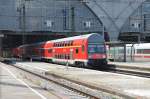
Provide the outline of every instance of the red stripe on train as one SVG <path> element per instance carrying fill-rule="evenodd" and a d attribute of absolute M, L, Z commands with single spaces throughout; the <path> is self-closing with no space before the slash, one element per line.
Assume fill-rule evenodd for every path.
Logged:
<path fill-rule="evenodd" d="M 150 56 L 144 56 L 144 58 L 150 58 Z"/>
<path fill-rule="evenodd" d="M 150 58 L 150 56 L 146 56 L 136 55 L 133 57 L 140 58 Z"/>

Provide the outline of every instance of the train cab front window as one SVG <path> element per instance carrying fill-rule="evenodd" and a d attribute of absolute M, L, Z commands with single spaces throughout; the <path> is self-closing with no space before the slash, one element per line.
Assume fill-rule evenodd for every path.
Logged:
<path fill-rule="evenodd" d="M 104 45 L 95 44 L 92 44 L 88 45 L 88 53 L 104 53 L 105 52 L 104 47 Z"/>

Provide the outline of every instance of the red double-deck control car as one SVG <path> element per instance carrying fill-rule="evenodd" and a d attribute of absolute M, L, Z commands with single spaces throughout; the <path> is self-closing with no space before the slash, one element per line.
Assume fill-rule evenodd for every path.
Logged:
<path fill-rule="evenodd" d="M 98 66 L 101 64 L 107 64 L 106 52 L 103 35 L 97 33 L 93 33 L 91 34 L 83 35 L 71 37 L 54 40 L 43 42 L 31 44 L 28 44 L 20 46 L 17 48 L 15 48 L 13 52 L 14 56 L 18 57 L 29 58 L 40 60 L 47 60 L 50 62 L 57 63 L 74 65 L 79 66 Z"/>

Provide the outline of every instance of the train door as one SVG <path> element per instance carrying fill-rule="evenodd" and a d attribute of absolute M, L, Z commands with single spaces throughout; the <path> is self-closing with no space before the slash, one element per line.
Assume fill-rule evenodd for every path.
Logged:
<path fill-rule="evenodd" d="M 69 55 L 70 59 L 70 63 L 73 64 L 74 62 L 73 58 L 74 60 L 73 55 L 73 49 L 70 49 L 70 57 Z"/>
<path fill-rule="evenodd" d="M 70 49 L 70 59 L 73 60 L 73 49 Z"/>
<path fill-rule="evenodd" d="M 126 46 L 126 61 L 129 62 L 132 60 L 131 46 Z"/>
<path fill-rule="evenodd" d="M 134 56 L 134 49 L 133 44 L 128 44 L 130 45 L 126 45 L 126 61 L 129 62 L 134 61 L 133 54 Z"/>

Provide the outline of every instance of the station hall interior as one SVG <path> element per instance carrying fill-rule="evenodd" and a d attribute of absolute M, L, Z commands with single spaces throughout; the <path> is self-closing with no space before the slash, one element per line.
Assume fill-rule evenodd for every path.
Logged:
<path fill-rule="evenodd" d="M 10 57 L 11 49 L 12 49 L 21 45 L 26 44 L 51 40 L 79 35 L 93 33 L 98 33 L 103 35 L 106 43 L 112 46 L 123 46 L 123 44 L 127 44 L 146 43 L 150 42 L 150 0 L 1 0 L 0 3 L 0 43 L 1 55 L 5 57 Z"/>
<path fill-rule="evenodd" d="M 0 99 L 150 99 L 150 0 L 0 0 Z"/>

